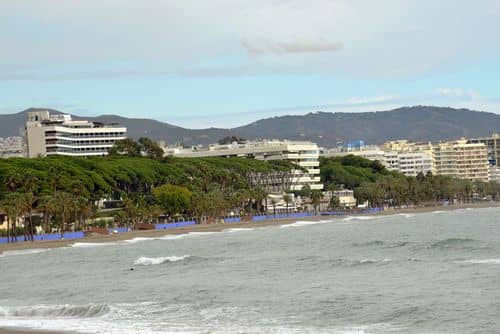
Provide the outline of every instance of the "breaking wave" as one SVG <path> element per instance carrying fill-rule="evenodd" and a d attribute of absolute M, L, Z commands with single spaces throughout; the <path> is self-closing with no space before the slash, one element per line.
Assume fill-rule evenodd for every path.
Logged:
<path fill-rule="evenodd" d="M 231 228 L 226 230 L 224 230 L 230 233 L 236 232 L 249 231 L 256 230 L 253 228 Z"/>
<path fill-rule="evenodd" d="M 317 221 L 298 221 L 294 223 L 290 224 L 283 225 L 279 226 L 282 228 L 297 227 L 299 227 L 313 225 L 320 224 L 324 224 L 330 222 L 330 220 L 319 220 Z"/>
<path fill-rule="evenodd" d="M 19 250 L 5 251 L 1 253 L 0 254 L 0 258 L 3 257 L 14 256 L 21 255 L 25 255 L 42 253 L 46 252 L 50 250 L 49 248 L 41 248 L 39 249 L 29 249 Z"/>
<path fill-rule="evenodd" d="M 372 220 L 380 218 L 382 216 L 351 216 L 343 219 L 343 221 L 361 220 Z"/>
<path fill-rule="evenodd" d="M 64 305 L 42 305 L 6 308 L 0 308 L 0 316 L 3 317 L 44 317 L 57 318 L 61 317 L 82 318 L 90 318 L 102 316 L 110 312 L 110 307 L 106 304 L 71 305 L 68 304 Z"/>
<path fill-rule="evenodd" d="M 98 243 L 82 242 L 78 242 L 73 244 L 72 243 L 71 247 L 76 248 L 86 248 L 101 247 L 108 246 L 117 245 L 120 243 L 114 242 L 106 242 Z"/>
<path fill-rule="evenodd" d="M 139 257 L 139 258 L 135 260 L 134 265 L 140 265 L 144 266 L 155 265 L 159 265 L 164 263 L 175 262 L 181 261 L 190 257 L 190 255 L 186 255 L 182 256 L 178 256 L 158 257 L 154 258 L 146 257 Z"/>
<path fill-rule="evenodd" d="M 392 262 L 392 259 L 387 258 L 381 259 L 369 259 L 353 260 L 338 258 L 340 259 L 334 259 L 329 262 L 335 266 L 342 266 L 353 267 L 365 265 L 383 265 L 388 264 Z"/>
<path fill-rule="evenodd" d="M 442 240 L 432 243 L 431 247 L 434 248 L 459 248 L 470 247 L 477 241 L 473 239 L 467 238 L 449 238 Z"/>
<path fill-rule="evenodd" d="M 461 261 L 461 263 L 476 264 L 500 264 L 500 258 L 498 259 L 473 259 L 469 260 Z"/>

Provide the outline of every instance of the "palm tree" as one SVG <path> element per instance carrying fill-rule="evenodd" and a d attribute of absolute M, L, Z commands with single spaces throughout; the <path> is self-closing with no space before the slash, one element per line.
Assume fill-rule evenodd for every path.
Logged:
<path fill-rule="evenodd" d="M 8 177 L 5 182 L 5 185 L 9 192 L 13 192 L 17 190 L 22 184 L 22 177 L 19 173 L 15 172 Z"/>
<path fill-rule="evenodd" d="M 131 222 L 133 224 L 138 216 L 138 210 L 134 202 L 131 198 L 126 198 L 123 203 L 124 203 L 124 209 L 127 220 L 127 227 L 130 227 Z"/>
<path fill-rule="evenodd" d="M 74 203 L 74 199 L 72 195 L 68 193 L 64 192 L 63 192 L 59 194 L 57 202 L 59 211 L 61 216 L 61 224 L 60 229 L 61 239 L 65 238 L 64 237 L 64 231 L 67 223 L 67 219 L 70 218 L 72 209 L 73 209 Z"/>
<path fill-rule="evenodd" d="M 284 195 L 283 196 L 283 201 L 285 202 L 286 206 L 286 212 L 288 216 L 289 209 L 289 205 L 292 201 L 292 196 L 290 194 L 286 194 Z"/>
<path fill-rule="evenodd" d="M 275 217 L 276 215 L 276 208 L 277 200 L 275 198 L 271 198 L 271 203 L 273 207 L 273 213 Z"/>
<path fill-rule="evenodd" d="M 267 192 L 264 188 L 260 187 L 256 187 L 252 192 L 252 194 L 256 204 L 256 209 L 258 213 L 261 213 L 262 211 L 262 201 L 266 200 L 267 203 L 267 197 L 268 193 Z"/>
<path fill-rule="evenodd" d="M 28 216 L 29 226 L 28 235 L 30 240 L 33 241 L 33 238 L 34 234 L 32 216 L 33 216 L 34 206 L 37 201 L 37 197 L 32 193 L 34 192 L 26 192 L 28 193 L 23 193 L 20 198 L 20 203 L 23 214 L 24 212 L 26 217 L 27 216 Z"/>
<path fill-rule="evenodd" d="M 17 228 L 16 223 L 22 211 L 22 204 L 20 196 L 18 193 L 14 192 L 15 193 L 9 193 L 6 197 L 2 202 L 2 207 L 7 214 L 8 219 L 7 223 L 7 227 L 8 241 L 11 242 L 17 242 Z"/>
<path fill-rule="evenodd" d="M 33 214 L 33 209 L 37 201 L 37 198 L 34 193 L 38 188 L 38 178 L 34 175 L 30 173 L 25 173 L 22 177 L 22 181 L 23 187 L 27 192 L 22 196 L 21 203 L 25 213 L 28 215 L 29 221 L 29 237 L 32 242 L 33 240 L 33 235 L 34 235 L 32 218 Z"/>
<path fill-rule="evenodd" d="M 329 207 L 331 210 L 335 210 L 336 209 L 340 206 L 340 202 L 339 198 L 336 195 L 332 195 L 331 199 L 330 197 Z"/>
<path fill-rule="evenodd" d="M 59 186 L 61 179 L 61 177 L 59 171 L 54 167 L 50 167 L 49 171 L 50 179 L 50 183 L 52 190 L 54 199 L 55 198 L 56 200 L 57 196 L 57 190 Z"/>
<path fill-rule="evenodd" d="M 56 211 L 55 201 L 53 197 L 51 196 L 45 196 L 40 199 L 38 204 L 37 209 L 38 212 L 42 213 L 43 217 L 43 227 L 44 233 L 49 233 L 50 231 L 50 223 L 53 216 L 55 215 Z"/>
<path fill-rule="evenodd" d="M 318 208 L 321 202 L 322 196 L 323 198 L 323 194 L 321 191 L 317 190 L 313 190 L 312 192 L 311 190 L 311 202 L 313 205 L 315 211 L 315 215 L 319 214 L 318 213 Z"/>

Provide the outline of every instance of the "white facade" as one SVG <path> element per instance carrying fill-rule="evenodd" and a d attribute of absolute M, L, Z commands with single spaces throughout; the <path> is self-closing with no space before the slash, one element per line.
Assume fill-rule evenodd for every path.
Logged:
<path fill-rule="evenodd" d="M 398 154 L 398 171 L 408 176 L 416 176 L 421 172 L 424 176 L 428 173 L 433 171 L 433 163 L 432 156 L 426 153 L 420 152 L 410 152 L 406 153 L 402 153 Z"/>
<path fill-rule="evenodd" d="M 107 126 L 87 121 L 80 121 L 72 120 L 70 115 L 50 115 L 48 111 L 41 111 L 39 112 L 29 112 L 25 130 L 25 135 L 27 147 L 28 157 L 32 158 L 40 156 L 55 155 L 80 156 L 100 156 L 107 155 L 109 149 L 113 146 L 116 141 L 126 139 L 126 127 Z"/>
<path fill-rule="evenodd" d="M 305 169 L 303 170 L 293 170 L 293 176 L 290 190 L 300 190 L 307 185 L 314 190 L 323 190 L 323 185 L 320 180 L 319 157 L 319 150 L 317 145 L 311 142 L 271 140 L 264 140 L 260 141 L 250 141 L 242 143 L 236 143 L 220 145 L 216 144 L 211 145 L 207 148 L 199 147 L 195 147 L 187 149 L 183 148 L 165 148 L 165 153 L 179 157 L 212 157 L 216 156 L 229 157 L 241 157 L 254 158 L 260 160 L 287 160 Z"/>
<path fill-rule="evenodd" d="M 354 149 L 332 149 L 325 152 L 324 157 L 330 157 L 352 155 L 359 156 L 374 161 L 379 161 L 389 170 L 394 171 L 398 171 L 408 176 L 415 176 L 421 173 L 426 174 L 433 171 L 433 164 L 432 155 L 426 152 L 417 151 L 413 152 L 407 150 L 397 151 L 383 149 L 377 146 L 365 146 Z"/>
<path fill-rule="evenodd" d="M 477 180 L 487 182 L 489 181 L 489 169 L 487 149 L 485 143 L 469 143 L 465 140 L 456 140 L 458 141 L 443 142 L 433 146 L 433 155 L 435 172 L 439 175 L 446 175 L 458 178 L 472 180 Z"/>
<path fill-rule="evenodd" d="M 492 165 L 490 165 L 489 168 L 490 168 L 489 173 L 489 179 L 490 181 L 499 182 L 500 184 L 500 167 Z"/>
<path fill-rule="evenodd" d="M 26 157 L 26 148 L 22 137 L 8 137 L 4 138 L 0 137 L 0 158 L 21 157 Z"/>

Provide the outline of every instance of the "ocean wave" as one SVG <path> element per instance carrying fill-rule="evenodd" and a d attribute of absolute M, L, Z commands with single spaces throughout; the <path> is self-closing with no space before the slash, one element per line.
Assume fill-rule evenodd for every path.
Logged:
<path fill-rule="evenodd" d="M 380 216 L 351 216 L 343 219 L 343 221 L 361 220 L 372 220 L 377 219 L 382 217 Z"/>
<path fill-rule="evenodd" d="M 50 248 L 40 248 L 38 249 L 27 249 L 19 250 L 5 251 L 1 253 L 0 254 L 0 258 L 2 257 L 15 256 L 22 255 L 26 255 L 42 253 L 46 252 L 50 250 Z"/>
<path fill-rule="evenodd" d="M 473 243 L 477 242 L 478 241 L 473 239 L 467 238 L 449 238 L 441 240 L 435 242 L 431 244 L 431 248 L 458 248 L 471 247 Z"/>
<path fill-rule="evenodd" d="M 363 247 L 376 246 L 380 246 L 384 245 L 384 241 L 378 240 L 372 240 L 374 241 L 369 241 L 362 243 L 353 243 L 353 246 L 358 247 Z"/>
<path fill-rule="evenodd" d="M 411 218 L 415 217 L 415 214 L 405 213 L 400 213 L 397 215 L 408 219 Z"/>
<path fill-rule="evenodd" d="M 186 255 L 182 256 L 177 256 L 157 257 L 153 258 L 147 257 L 140 257 L 134 261 L 134 265 L 140 265 L 144 266 L 155 265 L 159 265 L 164 263 L 173 262 L 177 262 L 186 259 L 190 257 L 190 255 Z"/>
<path fill-rule="evenodd" d="M 355 261 L 354 260 L 353 265 L 357 265 L 376 264 L 386 264 L 392 262 L 392 259 L 385 258 L 383 259 L 364 259 L 357 261 Z"/>
<path fill-rule="evenodd" d="M 221 232 L 214 232 L 210 231 L 208 232 L 190 232 L 186 235 L 191 236 L 203 236 L 216 234 Z"/>
<path fill-rule="evenodd" d="M 106 304 L 97 304 L 75 305 L 65 304 L 67 305 L 43 305 L 27 306 L 7 308 L 0 308 L 0 316 L 5 317 L 40 317 L 57 318 L 61 317 L 82 318 L 90 318 L 102 316 L 110 312 L 110 307 Z"/>
<path fill-rule="evenodd" d="M 130 244 L 134 244 L 140 242 L 156 240 L 159 238 L 147 237 L 136 237 L 136 238 L 125 240 L 123 241 L 126 243 Z"/>
<path fill-rule="evenodd" d="M 186 234 L 173 234 L 171 235 L 166 235 L 162 237 L 156 238 L 158 240 L 176 240 L 185 238 L 188 235 Z"/>
<path fill-rule="evenodd" d="M 381 259 L 369 259 L 353 260 L 340 258 L 338 259 L 330 260 L 330 263 L 335 266 L 340 266 L 353 267 L 365 265 L 383 265 L 388 264 L 392 262 L 392 259 L 387 258 Z"/>
<path fill-rule="evenodd" d="M 434 211 L 432 211 L 429 213 L 436 214 L 442 214 L 446 213 L 446 211 L 438 210 Z"/>
<path fill-rule="evenodd" d="M 389 244 L 387 247 L 388 248 L 395 248 L 408 246 L 411 243 L 407 241 L 397 241 L 399 242 L 394 242 Z"/>
<path fill-rule="evenodd" d="M 283 225 L 279 226 L 282 228 L 297 227 L 307 226 L 311 225 L 324 224 L 330 222 L 330 220 L 319 220 L 317 221 L 298 221 L 294 223 L 290 224 Z"/>
<path fill-rule="evenodd" d="M 99 243 L 81 242 L 77 242 L 73 244 L 72 243 L 71 247 L 76 248 L 89 248 L 100 247 L 117 245 L 120 243 L 116 242 L 105 242 Z"/>
<path fill-rule="evenodd" d="M 496 259 L 475 259 L 460 261 L 460 263 L 477 264 L 500 264 L 500 258 Z"/>
<path fill-rule="evenodd" d="M 229 233 L 237 232 L 248 231 L 252 231 L 256 229 L 254 228 L 232 228 L 224 230 Z"/>

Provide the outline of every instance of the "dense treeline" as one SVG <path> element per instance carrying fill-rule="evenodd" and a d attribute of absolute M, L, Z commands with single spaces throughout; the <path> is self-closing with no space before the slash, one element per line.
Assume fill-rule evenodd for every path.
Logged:
<path fill-rule="evenodd" d="M 291 170 L 293 165 L 283 161 L 267 162 L 242 158 L 161 158 L 153 150 L 152 156 L 144 157 L 139 154 L 112 155 L 107 157 L 70 157 L 56 156 L 32 159 L 18 158 L 0 159 L 0 199 L 3 212 L 9 216 L 9 231 L 18 231 L 16 223 L 20 217 L 25 221 L 24 233 L 28 238 L 34 234 L 32 218 L 46 233 L 55 229 L 61 232 L 70 229 L 83 229 L 86 219 L 97 216 L 96 203 L 101 198 L 123 198 L 123 209 L 116 212 L 115 221 L 121 225 L 129 225 L 140 222 L 155 221 L 160 215 L 167 214 L 170 218 L 177 214 L 189 215 L 198 217 L 223 215 L 229 210 L 240 210 L 245 211 L 260 210 L 260 204 L 267 194 L 261 187 L 251 187 L 248 175 L 257 172 L 263 174 Z M 118 150 L 128 150 L 122 146 Z"/>
<path fill-rule="evenodd" d="M 495 182 L 486 182 L 458 179 L 446 176 L 434 175 L 430 173 L 426 175 L 420 174 L 415 177 L 409 177 L 397 172 L 389 171 L 378 161 L 372 161 L 352 155 L 342 157 L 328 158 L 321 159 L 321 175 L 327 189 L 333 189 L 341 185 L 354 190 L 358 202 L 369 201 L 370 205 L 375 206 L 389 205 L 394 206 L 399 206 L 411 204 L 432 203 L 443 201 L 458 201 L 465 202 L 476 198 L 480 199 L 490 197 L 497 200 L 500 193 L 500 185 Z"/>

